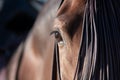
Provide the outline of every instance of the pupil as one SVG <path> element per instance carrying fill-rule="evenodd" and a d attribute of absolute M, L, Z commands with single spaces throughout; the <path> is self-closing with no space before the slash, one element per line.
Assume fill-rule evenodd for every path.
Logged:
<path fill-rule="evenodd" d="M 59 33 L 57 31 L 55 34 L 55 38 L 59 38 Z"/>

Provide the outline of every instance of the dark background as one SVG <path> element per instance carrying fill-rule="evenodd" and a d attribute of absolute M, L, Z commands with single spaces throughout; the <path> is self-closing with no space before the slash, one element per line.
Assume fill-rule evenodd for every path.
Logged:
<path fill-rule="evenodd" d="M 16 49 L 21 42 L 24 41 L 24 40 L 32 26 L 33 25 L 36 18 L 38 14 L 42 8 L 42 7 L 47 0 L 0 0 L 0 69 L 4 68 L 7 65 L 13 54 Z"/>

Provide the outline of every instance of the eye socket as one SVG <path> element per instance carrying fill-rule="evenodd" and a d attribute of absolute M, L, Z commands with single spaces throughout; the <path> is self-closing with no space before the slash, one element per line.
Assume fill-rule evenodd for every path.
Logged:
<path fill-rule="evenodd" d="M 63 41 L 63 40 L 59 31 L 52 31 L 51 34 L 52 35 L 53 33 L 55 38 L 58 43 L 62 41 Z"/>

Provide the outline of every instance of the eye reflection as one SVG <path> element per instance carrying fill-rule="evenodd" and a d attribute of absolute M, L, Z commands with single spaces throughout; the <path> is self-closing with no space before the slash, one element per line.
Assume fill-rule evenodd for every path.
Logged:
<path fill-rule="evenodd" d="M 53 31 L 52 30 L 51 35 L 54 34 L 54 36 L 57 42 L 58 43 L 62 41 L 63 41 L 63 40 L 59 31 Z"/>

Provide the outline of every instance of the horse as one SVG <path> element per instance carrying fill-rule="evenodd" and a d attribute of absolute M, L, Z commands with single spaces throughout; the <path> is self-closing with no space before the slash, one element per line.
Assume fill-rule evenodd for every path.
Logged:
<path fill-rule="evenodd" d="M 120 75 L 120 36 L 119 38 L 120 32 L 120 17 L 119 15 L 120 11 L 119 6 L 120 8 L 120 2 L 119 0 L 117 4 L 115 0 L 63 0 L 61 5 L 59 9 L 58 10 L 54 25 L 52 34 L 54 34 L 55 38 L 55 53 L 54 51 L 55 56 L 54 57 L 56 66 L 52 69 L 56 68 L 57 71 L 54 72 L 53 75 L 57 74 L 57 77 L 60 80 L 119 80 L 120 78 L 119 73 Z M 53 77 L 53 80 L 56 78 L 56 77 Z"/>
<path fill-rule="evenodd" d="M 39 32 L 38 36 L 34 36 L 34 38 L 30 37 L 30 38 L 26 40 L 26 44 L 24 52 L 24 57 L 23 57 L 21 66 L 17 69 L 19 73 L 19 79 L 26 80 L 30 79 L 39 80 L 71 80 L 119 80 L 120 68 L 119 70 L 120 64 L 120 40 L 119 36 L 120 32 L 120 25 L 119 21 L 120 21 L 119 17 L 120 9 L 119 10 L 120 1 L 110 0 L 62 0 L 62 1 L 57 11 L 56 16 L 54 19 L 53 27 L 46 28 L 48 29 L 44 29 L 40 28 L 44 31 L 38 31 L 41 29 L 36 28 L 37 32 Z M 40 42 L 41 46 L 40 45 L 36 42 Z M 48 36 L 44 36 L 45 33 Z M 39 39 L 35 40 L 35 39 L 39 37 Z M 34 44 L 32 44 L 32 41 L 34 41 Z M 30 72 L 34 73 L 30 75 Z M 42 43 L 41 39 L 44 40 Z M 43 30 L 49 30 L 47 31 L 43 32 L 45 31 Z M 30 50 L 35 49 L 32 51 Z M 26 76 L 28 75 L 31 77 Z M 31 41 L 31 46 L 30 44 Z"/>

